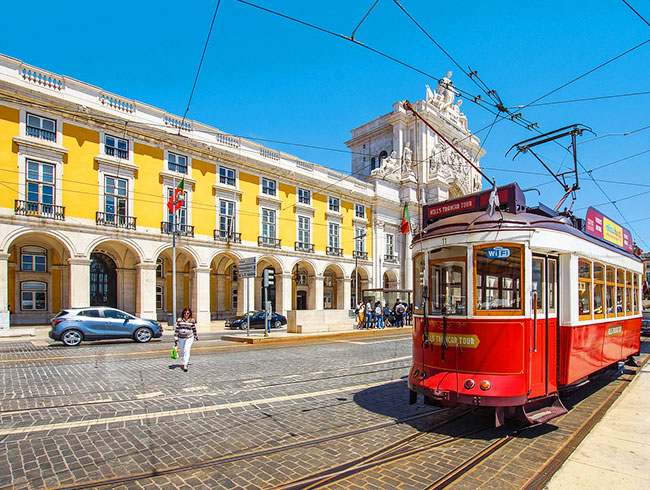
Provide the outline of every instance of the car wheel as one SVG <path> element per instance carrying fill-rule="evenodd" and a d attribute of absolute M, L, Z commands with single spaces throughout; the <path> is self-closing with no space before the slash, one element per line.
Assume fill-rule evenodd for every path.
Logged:
<path fill-rule="evenodd" d="M 77 330 L 68 330 L 62 335 L 61 340 L 65 346 L 76 346 L 80 344 L 83 339 L 83 336 L 81 332 Z"/>
<path fill-rule="evenodd" d="M 152 330 L 146 327 L 140 327 L 135 331 L 134 335 L 134 339 L 136 342 L 143 343 L 150 341 L 153 336 L 153 334 Z"/>
<path fill-rule="evenodd" d="M 239 330 L 246 330 L 247 324 L 245 323 L 243 323 L 239 325 Z"/>
<path fill-rule="evenodd" d="M 280 320 L 276 320 L 273 325 L 275 329 L 276 328 L 280 328 L 282 326 L 282 322 Z"/>

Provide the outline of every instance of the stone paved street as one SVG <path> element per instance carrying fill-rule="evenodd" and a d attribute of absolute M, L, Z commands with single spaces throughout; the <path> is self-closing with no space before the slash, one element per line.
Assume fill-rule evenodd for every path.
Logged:
<path fill-rule="evenodd" d="M 169 341 L 140 345 L 129 342 L 84 344 L 71 350 L 48 343 L 15 342 L 0 344 L 1 360 L 0 488 L 56 488 L 139 475 L 135 480 L 105 482 L 104 488 L 275 488 L 353 461 L 355 469 L 350 475 L 332 478 L 326 488 L 424 488 L 497 440 L 507 429 L 492 429 L 490 415 L 479 411 L 442 426 L 441 419 L 457 412 L 418 404 L 409 406 L 406 379 L 410 365 L 411 339 L 407 332 L 269 345 L 236 345 L 205 336 L 196 346 L 188 374 L 169 358 Z M 624 381 L 617 379 L 592 385 L 572 397 L 573 409 L 562 418 L 520 436 L 453 485 L 458 488 L 522 488 L 590 414 Z M 402 449 L 414 450 L 412 456 L 372 467 L 362 466 L 373 461 L 372 455 L 398 441 L 404 441 Z"/>

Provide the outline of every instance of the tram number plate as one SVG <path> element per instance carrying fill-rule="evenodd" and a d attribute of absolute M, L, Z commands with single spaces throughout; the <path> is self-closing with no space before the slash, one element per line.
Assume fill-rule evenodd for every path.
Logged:
<path fill-rule="evenodd" d="M 467 348 L 477 348 L 480 342 L 478 336 L 473 334 L 446 334 L 446 341 L 448 346 Z M 443 334 L 435 332 L 427 334 L 428 341 L 434 345 L 442 345 L 443 339 Z"/>
<path fill-rule="evenodd" d="M 613 336 L 622 334 L 622 325 L 616 325 L 608 327 L 607 334 L 609 336 Z"/>

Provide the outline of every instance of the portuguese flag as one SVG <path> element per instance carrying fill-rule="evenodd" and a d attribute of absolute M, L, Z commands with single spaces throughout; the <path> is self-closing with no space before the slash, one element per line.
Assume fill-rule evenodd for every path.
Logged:
<path fill-rule="evenodd" d="M 404 204 L 402 220 L 400 228 L 402 233 L 405 234 L 409 233 L 410 229 L 410 217 L 408 207 L 408 203 Z"/>
<path fill-rule="evenodd" d="M 168 201 L 167 206 L 170 212 L 173 213 L 179 209 L 183 205 L 184 199 L 184 177 L 176 188 L 172 195 Z"/>

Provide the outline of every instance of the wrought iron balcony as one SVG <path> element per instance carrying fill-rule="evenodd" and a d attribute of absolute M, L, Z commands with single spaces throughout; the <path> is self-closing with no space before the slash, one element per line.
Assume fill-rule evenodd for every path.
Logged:
<path fill-rule="evenodd" d="M 398 261 L 398 257 L 395 255 L 390 255 L 386 254 L 388 255 L 384 255 L 384 261 L 388 263 L 397 263 Z"/>
<path fill-rule="evenodd" d="M 113 147 L 107 146 L 105 146 L 105 152 L 107 155 L 116 157 L 122 159 L 128 159 L 128 150 L 124 150 Z"/>
<path fill-rule="evenodd" d="M 96 212 L 96 224 L 104 226 L 110 226 L 118 228 L 122 228 L 134 230 L 136 229 L 136 217 L 122 215 L 110 213 L 100 212 Z"/>
<path fill-rule="evenodd" d="M 314 253 L 314 244 L 301 242 L 295 242 L 294 246 L 296 251 L 298 251 L 310 253 Z"/>
<path fill-rule="evenodd" d="M 258 236 L 258 246 L 268 247 L 273 248 L 281 248 L 281 239 L 275 238 L 274 237 Z"/>
<path fill-rule="evenodd" d="M 33 137 L 49 141 L 56 142 L 56 133 L 52 131 L 30 126 L 27 126 L 27 135 Z"/>
<path fill-rule="evenodd" d="M 194 237 L 194 226 L 185 224 L 175 223 L 175 231 L 178 236 Z M 172 230 L 173 230 L 171 222 L 161 222 L 161 232 L 165 234 L 172 234 Z"/>
<path fill-rule="evenodd" d="M 215 229 L 214 232 L 214 239 L 217 241 L 229 243 L 241 243 L 241 233 L 237 232 L 231 232 L 227 230 L 223 230 Z"/>
<path fill-rule="evenodd" d="M 326 249 L 326 253 L 327 255 L 338 256 L 342 256 L 343 254 L 343 249 L 338 247 L 333 247 L 327 246 Z"/>
<path fill-rule="evenodd" d="M 367 260 L 368 259 L 368 255 L 367 251 L 363 251 L 355 250 L 353 252 L 353 257 L 356 258 L 363 260 Z"/>
<path fill-rule="evenodd" d="M 15 200 L 15 215 L 33 216 L 50 219 L 64 221 L 65 219 L 65 207 L 37 202 L 19 200 Z"/>

